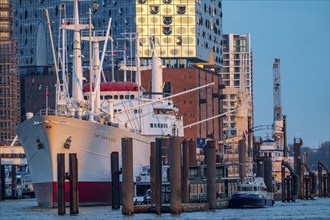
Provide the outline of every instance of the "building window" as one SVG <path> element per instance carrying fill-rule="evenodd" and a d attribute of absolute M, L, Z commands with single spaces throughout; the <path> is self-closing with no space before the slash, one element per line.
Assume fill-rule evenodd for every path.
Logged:
<path fill-rule="evenodd" d="M 234 79 L 240 79 L 240 74 L 234 74 Z"/>
<path fill-rule="evenodd" d="M 119 10 L 119 14 L 122 15 L 123 13 L 123 8 L 120 7 Z"/>
<path fill-rule="evenodd" d="M 145 4 L 146 2 L 146 0 L 138 0 L 137 2 L 140 4 Z"/>
<path fill-rule="evenodd" d="M 170 26 L 164 26 L 163 29 L 163 33 L 166 35 L 170 35 L 172 32 L 172 27 Z"/>
<path fill-rule="evenodd" d="M 169 4 L 173 1 L 171 0 L 163 0 L 163 3 L 165 4 Z"/>
<path fill-rule="evenodd" d="M 172 22 L 172 16 L 163 16 L 163 23 L 167 25 L 171 24 Z"/>
<path fill-rule="evenodd" d="M 178 5 L 177 8 L 177 13 L 181 15 L 184 14 L 185 14 L 186 10 L 186 6 L 184 5 Z"/>
<path fill-rule="evenodd" d="M 182 38 L 183 37 L 179 36 L 177 37 L 176 38 L 176 44 L 178 45 L 182 45 Z"/>
<path fill-rule="evenodd" d="M 150 13 L 153 14 L 157 14 L 159 11 L 159 6 L 157 5 L 150 5 Z"/>
<path fill-rule="evenodd" d="M 234 80 L 234 86 L 240 86 L 240 81 L 236 80 L 235 82 Z"/>

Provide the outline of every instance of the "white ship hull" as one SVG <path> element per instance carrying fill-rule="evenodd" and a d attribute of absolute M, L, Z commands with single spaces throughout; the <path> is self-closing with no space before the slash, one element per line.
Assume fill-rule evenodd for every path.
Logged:
<path fill-rule="evenodd" d="M 32 178 L 36 196 L 39 206 L 49 207 L 53 207 L 57 206 L 57 153 L 65 153 L 66 167 L 66 172 L 68 169 L 68 157 L 69 153 L 76 153 L 78 160 L 78 184 L 79 200 L 80 204 L 111 204 L 111 176 L 110 157 L 111 153 L 115 151 L 119 152 L 119 159 L 121 164 L 121 139 L 127 137 L 133 138 L 133 150 L 134 176 L 138 175 L 142 165 L 148 165 L 150 154 L 150 143 L 152 139 L 121 128 L 115 127 L 78 119 L 59 116 L 37 116 L 23 122 L 17 127 L 17 132 L 24 149 L 31 171 Z M 71 141 L 69 149 L 65 149 L 64 144 L 69 138 Z M 67 201 L 70 193 L 66 193 Z M 68 190 L 68 186 L 66 186 L 66 191 Z"/>

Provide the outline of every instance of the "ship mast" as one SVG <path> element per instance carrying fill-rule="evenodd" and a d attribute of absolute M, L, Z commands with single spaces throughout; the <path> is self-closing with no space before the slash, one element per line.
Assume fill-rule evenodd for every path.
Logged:
<path fill-rule="evenodd" d="M 81 45 L 81 41 L 80 30 L 84 28 L 80 25 L 79 17 L 78 4 L 78 0 L 74 0 L 74 31 L 73 52 L 73 57 L 74 61 L 73 64 L 72 85 L 72 89 L 73 107 L 77 107 L 79 106 L 74 106 L 84 101 L 83 95 L 82 92 L 82 77 L 83 79 L 82 70 L 82 64 Z"/>
<path fill-rule="evenodd" d="M 163 98 L 163 87 L 162 89 L 163 84 L 163 80 L 162 67 L 161 60 L 157 55 L 157 53 L 155 47 L 154 37 L 152 36 L 150 36 L 150 44 L 152 52 L 152 85 L 151 83 L 152 89 L 152 99 L 154 99 L 154 100 Z"/>

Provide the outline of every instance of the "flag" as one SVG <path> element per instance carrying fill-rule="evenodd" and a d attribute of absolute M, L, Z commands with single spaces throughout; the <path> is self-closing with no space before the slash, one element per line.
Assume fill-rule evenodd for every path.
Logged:
<path fill-rule="evenodd" d="M 124 42 L 124 46 L 123 50 L 126 51 L 126 42 Z"/>

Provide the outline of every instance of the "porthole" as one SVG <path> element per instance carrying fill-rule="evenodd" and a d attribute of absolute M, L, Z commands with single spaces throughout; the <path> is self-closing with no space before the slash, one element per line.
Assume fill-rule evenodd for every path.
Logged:
<path fill-rule="evenodd" d="M 172 27 L 170 26 L 164 26 L 163 29 L 163 33 L 166 35 L 170 35 L 172 32 Z"/>
<path fill-rule="evenodd" d="M 177 13 L 180 14 L 185 14 L 186 10 L 186 6 L 184 5 L 178 5 L 177 8 Z"/>
<path fill-rule="evenodd" d="M 159 6 L 157 5 L 150 5 L 150 13 L 153 14 L 157 14 L 159 11 Z"/>

